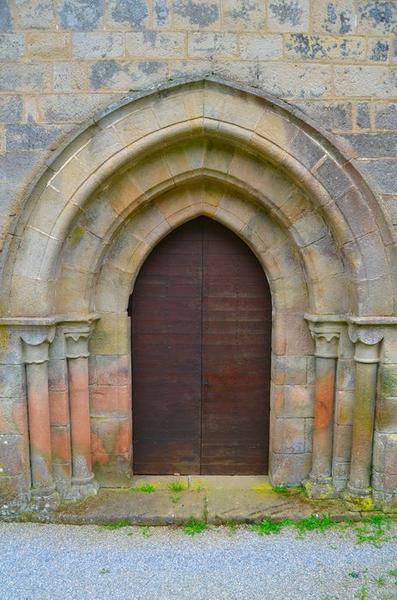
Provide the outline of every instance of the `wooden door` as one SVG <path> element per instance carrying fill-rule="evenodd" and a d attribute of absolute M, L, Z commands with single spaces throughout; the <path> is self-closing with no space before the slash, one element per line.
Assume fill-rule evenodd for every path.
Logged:
<path fill-rule="evenodd" d="M 266 474 L 268 466 L 271 329 L 271 298 L 268 283 L 260 265 L 250 249 L 233 233 L 210 219 L 199 218 L 180 227 L 164 239 L 153 251 L 140 271 L 131 300 L 132 330 L 134 473 L 139 474 Z"/>

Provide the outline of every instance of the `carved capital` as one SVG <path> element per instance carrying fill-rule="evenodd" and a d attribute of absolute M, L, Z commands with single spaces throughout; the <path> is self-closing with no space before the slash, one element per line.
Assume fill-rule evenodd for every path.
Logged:
<path fill-rule="evenodd" d="M 383 328 L 376 325 L 359 325 L 351 322 L 348 327 L 348 331 L 350 339 L 355 345 L 355 354 L 354 358 L 356 362 L 358 362 L 370 364 L 379 362 L 380 343 L 384 336 Z"/>
<path fill-rule="evenodd" d="M 23 359 L 26 364 L 38 364 L 46 362 L 48 359 L 49 344 L 53 341 L 55 334 L 55 326 L 40 326 L 34 327 L 32 326 L 27 329 L 20 332 L 20 337 L 23 343 Z"/>
<path fill-rule="evenodd" d="M 311 335 L 315 342 L 315 356 L 322 358 L 338 358 L 339 341 L 341 330 L 343 326 L 343 322 L 338 316 L 326 317 L 328 316 L 308 315 L 306 313 L 305 318 L 308 322 Z"/>
<path fill-rule="evenodd" d="M 64 333 L 66 345 L 66 356 L 71 359 L 78 358 L 89 357 L 89 350 L 88 345 L 89 339 L 94 328 L 94 323 L 90 322 L 82 323 L 80 322 L 75 324 L 71 323 L 64 327 Z"/>

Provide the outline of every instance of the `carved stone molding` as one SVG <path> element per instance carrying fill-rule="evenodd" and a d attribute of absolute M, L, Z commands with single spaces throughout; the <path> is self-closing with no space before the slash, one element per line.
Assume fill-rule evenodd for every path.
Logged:
<path fill-rule="evenodd" d="M 26 364 L 40 364 L 48 360 L 48 356 L 49 344 L 51 344 L 55 335 L 55 326 L 48 326 L 48 327 L 40 325 L 40 326 L 25 330 L 20 332 L 20 336 L 23 343 L 23 359 Z"/>
<path fill-rule="evenodd" d="M 357 362 L 368 364 L 379 362 L 379 355 L 380 343 L 384 336 L 383 327 L 366 325 L 358 325 L 353 323 L 349 323 L 348 330 L 350 340 L 355 344 L 355 351 L 354 360 Z"/>
<path fill-rule="evenodd" d="M 314 356 L 321 358 L 338 358 L 339 338 L 344 322 L 340 316 L 336 315 L 325 316 L 319 315 L 313 315 L 305 314 L 305 319 L 308 323 L 311 335 L 315 342 L 315 349 Z"/>

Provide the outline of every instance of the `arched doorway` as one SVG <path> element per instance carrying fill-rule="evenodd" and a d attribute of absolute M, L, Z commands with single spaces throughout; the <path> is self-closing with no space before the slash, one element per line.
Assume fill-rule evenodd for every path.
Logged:
<path fill-rule="evenodd" d="M 268 282 L 258 261 L 247 245 L 228 229 L 208 218 L 200 217 L 179 227 L 155 247 L 139 273 L 130 302 L 130 313 L 132 317 L 133 452 L 134 474 L 266 474 L 268 469 L 271 336 L 271 296 Z"/>

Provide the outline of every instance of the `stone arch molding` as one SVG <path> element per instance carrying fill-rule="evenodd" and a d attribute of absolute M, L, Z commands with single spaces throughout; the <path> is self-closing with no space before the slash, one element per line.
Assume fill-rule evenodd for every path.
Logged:
<path fill-rule="evenodd" d="M 7 399 L 17 404 L 26 395 L 26 421 L 30 435 L 21 420 L 0 434 L 15 436 L 20 460 L 6 484 L 18 496 L 34 491 L 34 497 L 76 497 L 96 491 L 96 479 L 106 485 L 127 482 L 131 475 L 131 408 L 128 301 L 138 270 L 153 247 L 172 229 L 202 213 L 229 227 L 252 248 L 262 265 L 271 285 L 274 317 L 270 472 L 274 483 L 299 483 L 310 475 L 310 493 L 340 492 L 348 486 L 352 497 L 369 494 L 371 472 L 377 468 L 378 498 L 388 499 L 384 474 L 387 451 L 372 466 L 371 455 L 364 466 L 349 465 L 359 454 L 348 444 L 362 440 L 350 410 L 356 365 L 361 378 L 368 365 L 378 365 L 394 334 L 395 273 L 390 264 L 394 245 L 391 229 L 379 202 L 338 143 L 279 100 L 220 81 L 208 80 L 182 83 L 125 101 L 108 109 L 65 145 L 33 186 L 7 247 L 3 264 L 1 294 L 3 364 L 14 364 L 16 379 L 25 371 L 27 387 Z M 379 342 L 369 346 L 370 361 L 365 363 L 362 337 L 348 333 L 363 327 L 377 327 Z M 371 377 L 369 418 L 374 420 L 376 378 Z M 376 439 L 385 447 L 386 433 L 379 424 Z M 37 329 L 42 334 L 39 343 L 29 341 Z M 372 449 L 373 433 L 366 445 Z M 43 413 L 47 423 L 38 422 Z"/>

